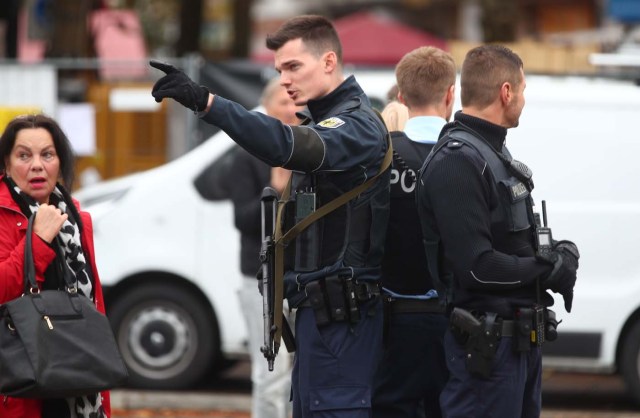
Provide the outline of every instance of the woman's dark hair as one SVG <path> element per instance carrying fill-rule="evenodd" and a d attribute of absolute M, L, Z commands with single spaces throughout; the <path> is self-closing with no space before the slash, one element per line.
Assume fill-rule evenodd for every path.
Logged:
<path fill-rule="evenodd" d="M 18 132 L 24 129 L 41 128 L 45 129 L 51 134 L 56 152 L 60 161 L 60 171 L 63 185 L 67 190 L 71 190 L 74 179 L 74 165 L 75 157 L 70 142 L 56 121 L 52 118 L 43 114 L 30 114 L 16 117 L 8 123 L 0 139 L 0 170 L 4 171 L 6 168 L 6 160 L 13 149 Z"/>

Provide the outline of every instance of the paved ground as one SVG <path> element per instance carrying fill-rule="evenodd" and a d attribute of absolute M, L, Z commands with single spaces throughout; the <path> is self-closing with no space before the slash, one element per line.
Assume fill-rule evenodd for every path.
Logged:
<path fill-rule="evenodd" d="M 118 390 L 112 392 L 113 418 L 250 418 L 251 401 L 250 396 L 249 368 L 247 364 L 241 364 L 229 371 L 221 381 L 194 391 L 186 392 Z M 626 394 L 621 379 L 615 376 L 558 373 L 546 370 L 543 376 L 543 412 L 540 418 L 640 418 L 640 407 L 634 404 Z"/>
<path fill-rule="evenodd" d="M 250 418 L 251 399 L 249 395 L 235 394 L 176 392 L 118 391 L 114 391 L 112 395 L 113 399 L 113 418 L 161 418 L 165 417 L 180 418 Z M 579 386 L 568 389 L 563 384 L 570 380 L 575 383 L 575 375 L 556 379 L 549 385 L 556 388 L 549 388 L 544 392 L 550 394 L 552 407 L 544 408 L 541 418 L 640 418 L 640 410 L 633 411 L 633 406 L 628 400 L 618 400 L 620 386 L 612 379 L 592 378 L 588 376 L 582 377 Z M 579 404 L 581 396 L 584 400 L 585 408 L 580 408 Z M 598 410 L 594 410 L 594 403 L 598 405 Z M 612 393 L 611 397 L 606 393 Z M 628 410 L 616 410 L 620 408 Z"/>
<path fill-rule="evenodd" d="M 198 393 L 186 392 L 138 391 L 130 390 L 122 391 L 118 390 L 111 393 L 112 400 L 113 418 L 124 417 L 134 417 L 169 416 L 176 417 L 178 412 L 185 414 L 184 416 L 225 417 L 248 417 L 251 406 L 251 400 L 250 395 L 240 394 Z M 145 415 L 144 411 L 156 411 L 157 415 Z M 210 415 L 214 411 L 219 415 Z M 166 414 L 162 415 L 163 410 Z"/>

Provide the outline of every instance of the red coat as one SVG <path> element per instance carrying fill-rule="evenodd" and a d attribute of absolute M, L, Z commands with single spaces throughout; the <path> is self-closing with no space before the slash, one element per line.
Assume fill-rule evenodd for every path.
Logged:
<path fill-rule="evenodd" d="M 4 303 L 21 296 L 23 287 L 23 268 L 25 236 L 28 220 L 13 199 L 7 186 L 0 175 L 0 303 Z M 91 267 L 94 280 L 95 303 L 98 310 L 103 313 L 105 312 L 102 290 L 95 262 L 92 221 L 89 213 L 80 211 L 78 202 L 74 201 L 79 211 L 83 228 L 81 232 L 82 247 L 86 258 Z M 41 418 L 41 402 L 35 399 L 7 398 L 0 396 L 0 418 Z M 32 239 L 36 278 L 39 283 L 44 282 L 44 273 L 49 265 L 55 258 L 55 251 L 35 234 Z M 109 392 L 105 390 L 102 394 L 102 402 L 108 417 L 111 417 Z"/>

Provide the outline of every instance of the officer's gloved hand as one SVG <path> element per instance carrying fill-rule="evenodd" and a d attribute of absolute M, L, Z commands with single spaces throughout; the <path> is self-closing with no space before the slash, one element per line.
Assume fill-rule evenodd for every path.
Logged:
<path fill-rule="evenodd" d="M 152 95 L 157 102 L 161 102 L 165 98 L 172 98 L 186 107 L 196 112 L 201 112 L 207 108 L 209 96 L 209 90 L 206 88 L 195 83 L 182 71 L 169 64 L 160 62 L 155 60 L 151 60 L 149 65 L 166 73 L 166 75 L 159 79 L 154 85 L 152 89 Z"/>
<path fill-rule="evenodd" d="M 575 268 L 577 269 L 579 265 L 578 261 L 580 257 L 580 254 L 576 244 L 571 241 L 567 240 L 563 240 L 559 241 L 555 241 L 553 244 L 553 248 L 554 250 L 572 257 L 572 261 L 575 261 Z"/>
<path fill-rule="evenodd" d="M 560 294 L 563 296 L 565 308 L 567 312 L 571 312 L 573 297 L 573 289 L 576 283 L 579 256 L 579 252 L 576 245 L 570 241 L 559 241 L 554 244 L 554 250 L 546 260 L 553 263 L 553 267 L 552 271 L 549 275 L 542 283 L 545 288 Z"/>

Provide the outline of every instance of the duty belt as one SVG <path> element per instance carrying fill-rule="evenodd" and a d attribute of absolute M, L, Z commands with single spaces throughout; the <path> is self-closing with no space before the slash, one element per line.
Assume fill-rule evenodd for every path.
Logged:
<path fill-rule="evenodd" d="M 506 337 L 511 337 L 515 335 L 515 330 L 516 322 L 512 320 L 502 320 L 501 336 Z"/>
<path fill-rule="evenodd" d="M 304 288 L 306 299 L 296 307 L 301 308 L 311 307 L 314 311 L 317 325 L 321 326 L 333 322 L 349 321 L 354 324 L 360 320 L 360 304 L 376 299 L 380 294 L 380 288 L 378 282 L 368 281 L 358 281 L 349 277 L 330 276 L 322 279 L 316 280 L 306 284 Z"/>
<path fill-rule="evenodd" d="M 366 281 L 353 281 L 353 288 L 356 302 L 366 302 L 380 295 L 380 287 L 378 282 Z M 310 293 L 314 293 L 312 289 L 320 282 L 324 281 L 326 279 L 321 279 L 311 282 L 304 286 L 306 297 L 301 303 L 297 305 L 297 308 L 312 307 Z M 344 292 L 348 292 L 346 288 Z"/>
<path fill-rule="evenodd" d="M 393 296 L 386 294 L 384 297 L 385 307 L 389 313 L 393 314 L 408 313 L 444 313 L 445 311 L 443 304 L 441 304 L 437 298 L 426 299 L 404 298 L 393 297 Z"/>

